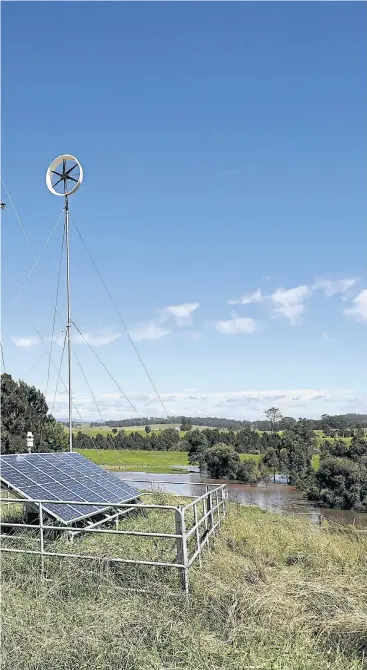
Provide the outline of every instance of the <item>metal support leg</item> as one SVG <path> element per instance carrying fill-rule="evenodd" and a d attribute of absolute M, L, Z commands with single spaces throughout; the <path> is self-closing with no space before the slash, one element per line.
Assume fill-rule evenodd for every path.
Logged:
<path fill-rule="evenodd" d="M 177 562 L 183 565 L 181 572 L 181 582 L 182 588 L 187 596 L 189 592 L 189 573 L 188 558 L 187 543 L 185 523 L 184 513 L 181 508 L 175 511 L 176 530 L 176 534 L 181 536 L 177 540 Z"/>
<path fill-rule="evenodd" d="M 198 522 L 197 507 L 195 503 L 194 508 L 194 523 L 196 527 L 196 533 L 197 551 L 199 552 L 198 556 L 199 560 L 199 564 L 201 567 L 201 561 L 200 542 L 200 535 L 199 531 Z"/>
<path fill-rule="evenodd" d="M 212 496 L 211 491 L 209 491 L 207 499 L 207 510 L 210 514 L 209 513 L 208 522 L 209 530 L 213 529 L 214 525 L 213 506 Z"/>
<path fill-rule="evenodd" d="M 207 510 L 207 503 L 206 498 L 203 498 L 203 515 L 205 518 L 204 524 L 205 526 L 205 531 L 209 530 L 208 529 L 208 520 L 206 516 L 205 517 Z M 208 487 L 206 484 L 206 494 L 208 491 Z"/>
<path fill-rule="evenodd" d="M 44 536 L 43 515 L 43 508 L 42 503 L 39 503 L 39 517 L 40 541 L 41 563 L 41 579 L 45 579 L 45 574 L 44 553 Z"/>
<path fill-rule="evenodd" d="M 218 490 L 217 489 L 215 493 L 216 497 L 216 506 L 218 518 L 218 528 L 220 529 L 221 518 L 220 517 L 220 510 L 218 494 Z"/>
<path fill-rule="evenodd" d="M 226 489 L 223 487 L 221 491 L 222 505 L 222 509 L 223 519 L 225 518 L 226 514 Z"/>

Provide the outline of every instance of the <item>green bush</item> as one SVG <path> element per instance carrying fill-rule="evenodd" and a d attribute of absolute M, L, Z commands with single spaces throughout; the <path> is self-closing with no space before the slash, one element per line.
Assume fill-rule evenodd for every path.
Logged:
<path fill-rule="evenodd" d="M 248 459 L 241 462 L 238 468 L 237 473 L 237 479 L 242 482 L 248 484 L 254 484 L 258 483 L 261 479 L 261 474 L 258 465 L 257 461 L 254 459 Z"/>
<path fill-rule="evenodd" d="M 241 465 L 240 458 L 238 454 L 233 448 L 222 443 L 219 443 L 204 451 L 204 459 L 206 468 L 210 476 L 217 479 L 222 478 L 236 479 L 238 471 Z"/>

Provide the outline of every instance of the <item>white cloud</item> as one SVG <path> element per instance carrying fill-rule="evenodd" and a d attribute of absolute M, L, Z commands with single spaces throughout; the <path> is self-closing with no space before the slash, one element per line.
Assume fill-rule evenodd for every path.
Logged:
<path fill-rule="evenodd" d="M 367 288 L 361 291 L 352 301 L 353 305 L 352 307 L 346 309 L 345 313 L 354 318 L 358 321 L 367 321 Z"/>
<path fill-rule="evenodd" d="M 106 332 L 93 332 L 89 333 L 85 331 L 82 335 L 79 333 L 75 333 L 74 340 L 76 343 L 85 344 L 86 342 L 93 347 L 97 347 L 104 346 L 110 344 L 120 337 L 120 333 Z"/>
<path fill-rule="evenodd" d="M 175 320 L 178 327 L 191 326 L 193 318 L 192 317 L 194 311 L 198 309 L 200 305 L 197 301 L 193 303 L 187 303 L 178 305 L 170 306 L 164 308 L 161 313 L 161 317 L 162 323 L 173 317 Z"/>
<path fill-rule="evenodd" d="M 131 336 L 135 341 L 146 340 L 156 340 L 166 336 L 172 332 L 173 328 L 161 325 L 173 320 L 178 327 L 186 327 L 192 325 L 192 314 L 200 305 L 196 302 L 170 306 L 163 308 L 155 319 L 139 324 L 130 331 Z M 199 337 L 196 331 L 193 331 L 192 339 Z"/>
<path fill-rule="evenodd" d="M 366 411 L 366 397 L 359 396 L 355 389 L 315 389 L 246 390 L 240 391 L 203 392 L 193 389 L 187 389 L 183 392 L 162 394 L 163 401 L 169 408 L 170 414 L 179 416 L 184 414 L 194 416 L 201 415 L 255 420 L 264 417 L 264 410 L 271 406 L 277 406 L 285 416 L 319 418 L 323 413 L 336 414 L 345 411 Z M 105 419 L 131 418 L 133 414 L 131 407 L 120 393 L 104 393 L 97 396 L 97 401 Z M 158 399 L 154 394 L 144 395 L 127 390 L 127 394 L 141 414 L 151 416 L 162 416 L 162 408 Z M 92 397 L 86 395 L 73 398 L 83 420 L 100 419 Z M 59 418 L 67 417 L 68 398 L 66 393 L 61 393 L 56 396 L 56 401 L 54 415 Z M 51 406 L 53 401 L 53 392 L 46 397 Z M 79 418 L 75 412 L 75 419 Z"/>
<path fill-rule="evenodd" d="M 85 345 L 88 344 L 92 347 L 96 347 L 96 348 L 110 344 L 122 336 L 120 333 L 112 330 L 112 328 L 93 331 L 76 332 L 72 330 L 71 334 L 71 338 L 74 344 L 81 344 Z M 65 334 L 60 334 L 62 335 L 54 336 L 53 341 L 57 343 L 61 348 L 64 344 Z M 45 338 L 45 341 L 51 342 L 52 338 L 51 336 Z"/>
<path fill-rule="evenodd" d="M 281 315 L 289 319 L 289 320 L 292 325 L 296 325 L 300 321 L 300 317 L 304 310 L 305 306 L 304 302 L 312 293 L 311 289 L 306 285 L 301 285 L 297 287 L 289 289 L 285 289 L 281 288 L 276 290 L 270 297 L 275 306 L 274 311 L 275 315 Z"/>
<path fill-rule="evenodd" d="M 332 297 L 336 295 L 343 295 L 352 287 L 358 282 L 358 278 L 347 278 L 336 280 L 325 278 L 317 278 L 312 286 L 312 290 L 315 291 L 319 290 L 323 291 L 326 298 Z"/>
<path fill-rule="evenodd" d="M 290 289 L 279 288 L 271 295 L 264 295 L 259 287 L 255 292 L 243 295 L 240 299 L 232 300 L 228 300 L 229 304 L 240 304 L 244 305 L 252 303 L 257 303 L 267 301 L 273 302 L 273 312 L 275 316 L 283 316 L 289 320 L 292 326 L 300 322 L 300 318 L 305 308 L 305 301 L 318 291 L 322 292 L 326 298 L 330 298 L 336 295 L 340 296 L 343 301 L 347 300 L 348 291 L 358 282 L 358 277 L 351 278 L 333 279 L 322 277 L 318 277 L 312 284 L 308 285 L 304 284 Z M 271 276 L 267 276 L 262 278 L 267 280 Z"/>
<path fill-rule="evenodd" d="M 220 320 L 215 323 L 216 329 L 223 334 L 232 335 L 240 333 L 246 333 L 250 334 L 254 332 L 257 325 L 255 320 L 251 318 L 245 318 L 234 316 L 229 320 Z"/>
<path fill-rule="evenodd" d="M 65 339 L 65 334 L 61 334 L 52 338 L 51 336 L 48 336 L 44 338 L 45 342 L 50 342 L 52 341 L 59 345 L 61 347 L 62 347 Z"/>
<path fill-rule="evenodd" d="M 130 334 L 133 340 L 139 341 L 144 340 L 155 340 L 159 339 L 168 335 L 171 331 L 158 325 L 154 321 L 150 321 L 139 325 L 130 331 Z"/>
<path fill-rule="evenodd" d="M 243 295 L 240 299 L 236 300 L 229 300 L 228 303 L 231 304 L 246 304 L 262 302 L 264 299 L 264 297 L 261 292 L 261 289 L 258 288 L 255 292 L 248 294 Z"/>
<path fill-rule="evenodd" d="M 11 336 L 11 339 L 13 343 L 16 347 L 24 349 L 28 349 L 39 345 L 41 340 L 37 337 L 29 336 L 19 336 L 21 337 L 15 336 Z"/>

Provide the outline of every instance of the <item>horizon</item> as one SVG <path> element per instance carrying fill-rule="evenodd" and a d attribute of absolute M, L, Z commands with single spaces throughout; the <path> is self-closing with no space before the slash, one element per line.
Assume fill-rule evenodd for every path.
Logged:
<path fill-rule="evenodd" d="M 7 206 L 2 212 L 2 341 L 6 372 L 44 391 L 51 413 L 61 422 L 69 401 L 58 375 L 64 334 L 59 324 L 52 328 L 62 240 L 62 203 L 50 195 L 45 184 L 46 169 L 55 157 L 70 150 L 84 167 L 84 180 L 78 192 L 70 198 L 72 317 L 81 333 L 74 329 L 72 345 L 88 381 L 73 358 L 73 400 L 84 422 L 130 418 L 133 405 L 137 415 L 162 416 L 163 406 L 168 414 L 260 421 L 266 408 L 276 404 L 284 415 L 317 419 L 323 414 L 367 413 L 364 366 L 367 317 L 367 276 L 365 260 L 366 74 L 365 6 L 361 3 L 73 3 L 72 23 L 62 3 L 2 3 L 3 98 L 2 200 Z M 66 85 L 55 72 L 54 45 L 65 37 L 78 46 L 78 61 L 68 70 Z M 123 319 L 122 325 L 74 228 L 75 221 Z M 65 280 L 63 267 L 58 308 L 66 321 Z M 145 364 L 158 396 L 125 334 L 124 323 Z M 53 351 L 55 369 L 50 365 L 39 335 Z M 91 345 L 119 385 L 109 376 L 85 343 Z M 67 380 L 66 355 L 61 366 L 61 378 Z M 48 239 L 47 247 L 33 271 L 34 264 Z"/>

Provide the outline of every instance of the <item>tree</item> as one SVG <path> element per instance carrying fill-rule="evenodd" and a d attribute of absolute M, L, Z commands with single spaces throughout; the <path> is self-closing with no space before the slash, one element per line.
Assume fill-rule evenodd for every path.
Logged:
<path fill-rule="evenodd" d="M 147 424 L 146 426 L 145 424 L 145 433 L 147 434 L 151 433 L 151 426 Z"/>
<path fill-rule="evenodd" d="M 283 419 L 282 415 L 279 409 L 275 407 L 271 407 L 264 412 L 265 415 L 270 424 L 271 430 L 272 433 L 276 432 L 277 428 L 277 424 Z"/>
<path fill-rule="evenodd" d="M 192 429 L 192 422 L 191 418 L 190 418 L 183 416 L 181 418 L 180 432 L 186 432 Z"/>
<path fill-rule="evenodd" d="M 182 417 L 182 421 L 180 427 L 180 431 L 183 432 L 187 432 L 192 430 L 192 426 L 191 419 L 187 419 L 186 417 Z"/>
<path fill-rule="evenodd" d="M 356 435 L 352 439 L 349 449 L 347 452 L 349 458 L 356 462 L 360 462 L 360 463 L 364 462 L 367 457 L 367 440 Z"/>
<path fill-rule="evenodd" d="M 294 428 L 296 426 L 297 422 L 293 417 L 283 417 L 280 421 L 278 426 L 279 430 L 283 430 L 290 429 Z"/>
<path fill-rule="evenodd" d="M 113 434 L 117 434 L 118 431 L 117 428 L 112 428 L 112 432 Z"/>
<path fill-rule="evenodd" d="M 105 435 L 101 433 L 97 433 L 94 438 L 94 445 L 96 449 L 103 450 L 108 448 L 107 440 Z"/>
<path fill-rule="evenodd" d="M 173 444 L 169 447 L 169 451 L 178 451 L 176 452 L 188 451 L 189 445 L 186 440 L 181 440 L 174 444 Z"/>
<path fill-rule="evenodd" d="M 42 428 L 46 421 L 48 416 L 48 407 L 44 395 L 37 389 L 33 386 L 27 385 L 24 381 L 20 381 L 19 384 L 20 392 L 24 395 L 26 402 L 26 424 L 30 427 L 26 430 L 31 430 L 35 436 L 35 440 L 40 439 L 40 435 Z"/>
<path fill-rule="evenodd" d="M 7 451 L 11 450 L 11 445 L 15 438 L 23 438 L 23 448 L 20 448 L 19 451 L 24 451 L 25 441 L 25 436 L 27 431 L 26 424 L 26 418 L 27 402 L 18 384 L 12 380 L 10 375 L 5 373 L 1 375 L 1 403 L 2 407 L 1 416 L 1 426 L 2 448 Z"/>
<path fill-rule="evenodd" d="M 190 446 L 188 454 L 188 459 L 190 464 L 199 463 L 199 466 L 202 467 L 204 461 L 203 460 L 205 450 L 209 447 L 205 435 L 200 431 L 196 429 L 190 432 L 186 437 L 186 439 Z"/>
<path fill-rule="evenodd" d="M 76 449 L 83 449 L 94 448 L 94 442 L 92 437 L 86 433 L 81 431 L 77 431 L 79 432 L 73 436 L 73 447 Z M 66 431 L 64 431 L 66 438 L 68 438 Z M 63 428 L 62 424 L 57 424 L 59 425 Z"/>
<path fill-rule="evenodd" d="M 332 442 L 325 440 L 321 448 L 321 457 L 324 458 L 331 456 L 336 457 L 348 457 L 348 449 L 346 445 L 342 440 L 337 439 Z"/>
<path fill-rule="evenodd" d="M 270 448 L 265 454 L 262 460 L 263 465 L 273 474 L 273 481 L 276 481 L 275 476 L 279 473 L 280 469 L 280 464 L 278 455 L 275 449 Z"/>
<path fill-rule="evenodd" d="M 1 453 L 11 453 L 24 452 L 26 448 L 26 432 L 32 431 L 34 438 L 34 451 L 51 450 L 59 450 L 67 447 L 66 434 L 62 425 L 57 423 L 53 416 L 48 413 L 48 407 L 44 395 L 33 386 L 29 386 L 23 381 L 16 382 L 5 372 L 1 377 L 2 410 L 1 415 Z"/>
<path fill-rule="evenodd" d="M 242 482 L 248 484 L 257 484 L 261 479 L 261 473 L 260 473 L 257 461 L 254 459 L 248 459 L 244 461 L 241 461 L 237 471 L 237 479 Z"/>
<path fill-rule="evenodd" d="M 282 443 L 283 449 L 281 450 L 282 460 L 282 465 L 287 474 L 289 484 L 300 488 L 304 488 L 310 485 L 313 476 L 312 461 L 312 456 L 314 445 L 314 441 L 312 429 L 306 420 L 300 419 L 294 429 L 284 431 L 282 438 Z"/>
<path fill-rule="evenodd" d="M 40 451 L 60 451 L 67 450 L 69 445 L 69 437 L 62 424 L 54 420 L 50 420 L 44 423 L 42 434 L 42 439 L 40 443 Z M 75 439 L 73 435 L 73 445 Z"/>
<path fill-rule="evenodd" d="M 162 437 L 161 435 L 156 432 L 152 432 L 148 437 L 144 439 L 148 440 L 149 439 L 151 445 L 151 449 L 160 451 L 167 450 L 167 446 L 169 449 L 169 446 Z"/>
<path fill-rule="evenodd" d="M 349 458 L 345 458 L 329 457 L 321 461 L 319 470 L 315 476 L 315 485 L 311 487 L 308 493 L 309 498 L 316 500 L 329 507 L 336 507 L 344 509 L 353 509 L 360 511 L 367 509 L 367 468 L 359 463 L 355 462 Z"/>
<path fill-rule="evenodd" d="M 174 445 L 179 443 L 180 439 L 180 437 L 179 433 L 176 429 L 171 427 L 163 431 L 162 431 L 160 436 L 165 445 L 165 449 L 168 450 Z"/>
<path fill-rule="evenodd" d="M 238 453 L 231 447 L 222 443 L 219 443 L 207 449 L 204 453 L 204 458 L 205 466 L 211 478 L 221 478 L 236 479 L 237 474 L 240 463 L 240 459 Z"/>

